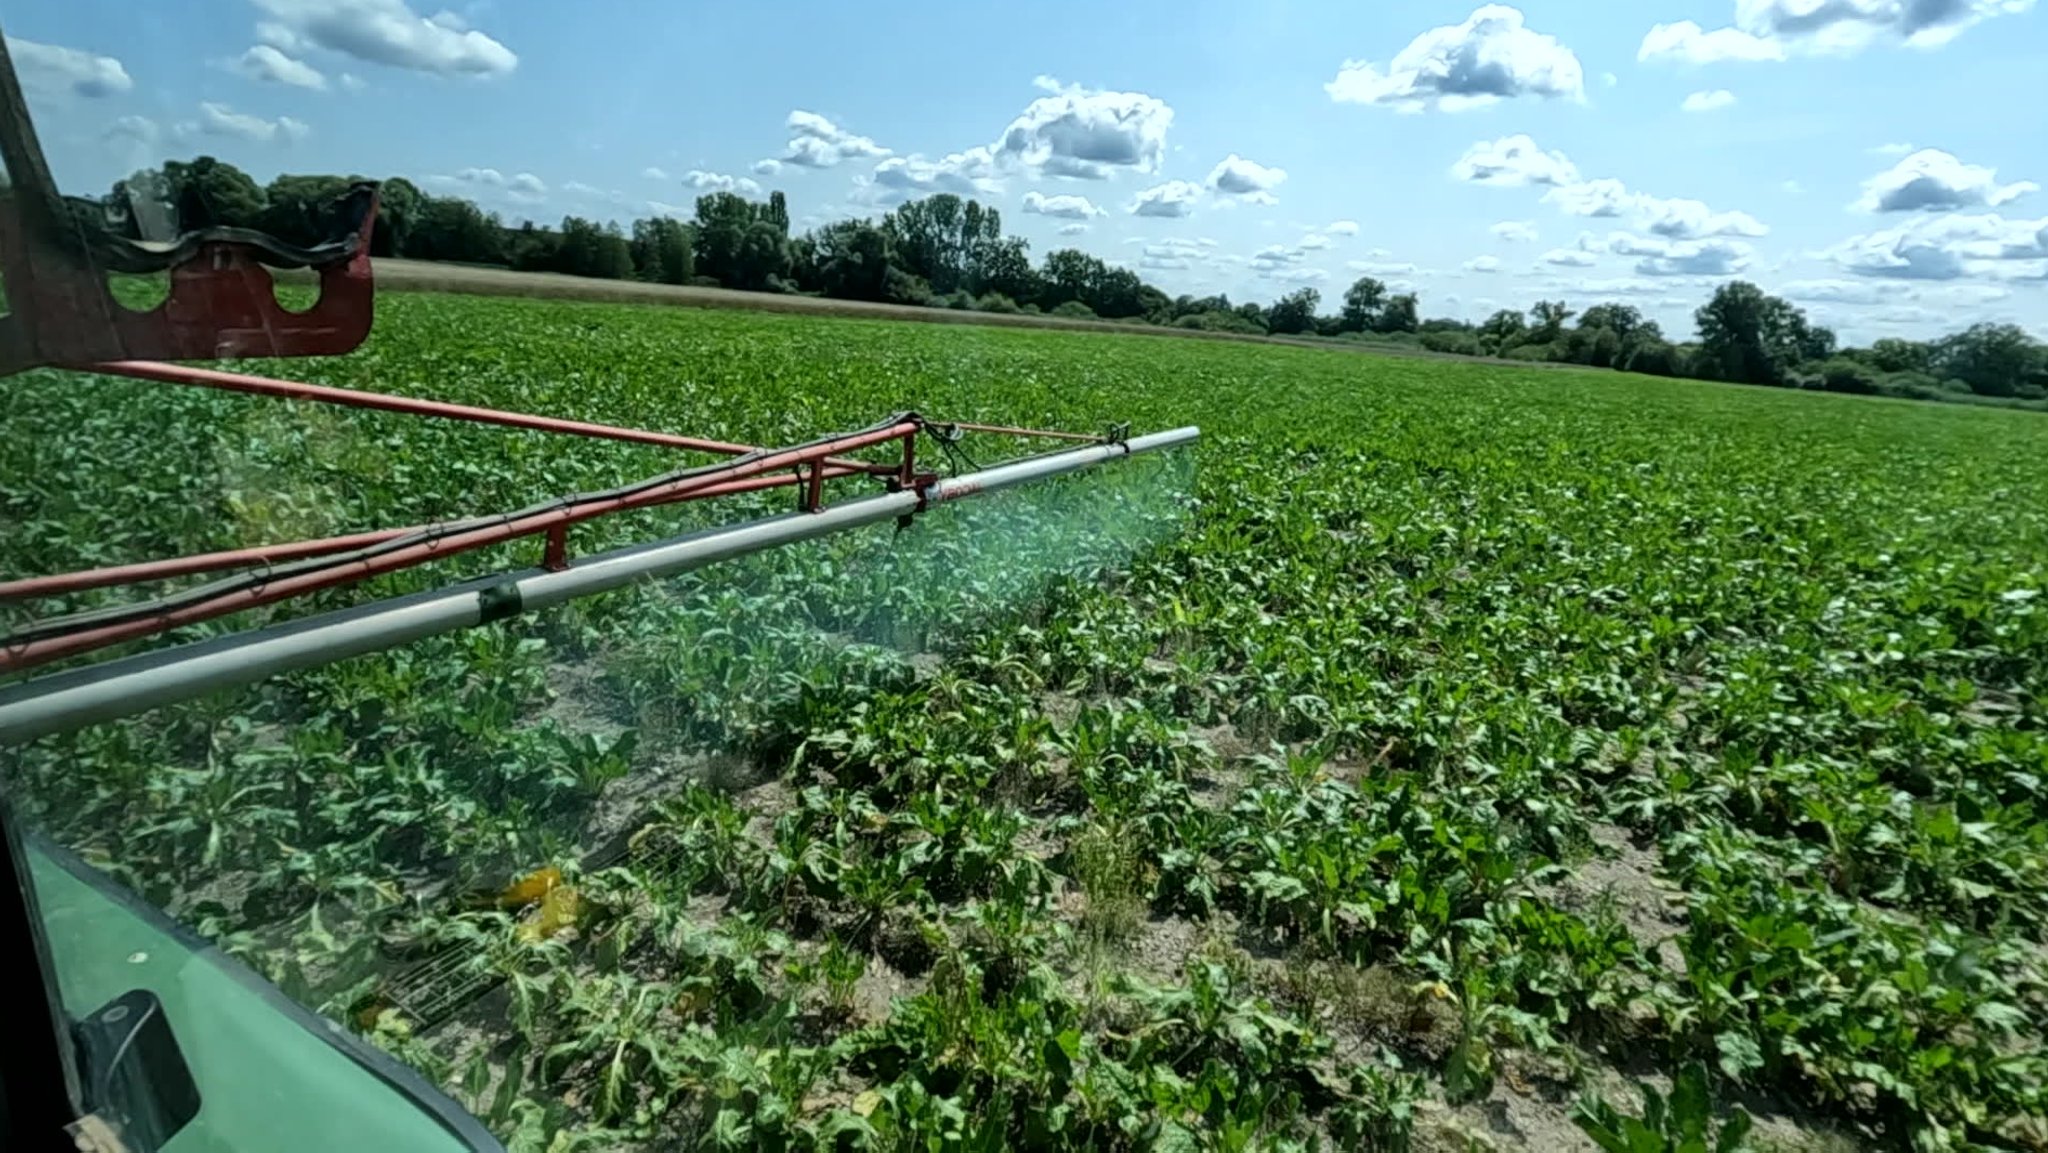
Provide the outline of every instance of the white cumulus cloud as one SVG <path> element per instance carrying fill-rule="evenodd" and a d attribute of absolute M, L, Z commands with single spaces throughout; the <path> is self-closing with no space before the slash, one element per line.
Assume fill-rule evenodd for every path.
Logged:
<path fill-rule="evenodd" d="M 1716 212 L 1702 201 L 1682 198 L 1663 198 L 1631 190 L 1620 180 L 1604 178 L 1552 189 L 1544 198 L 1570 216 L 1604 219 L 1627 218 L 1637 227 L 1668 239 L 1691 240 L 1720 236 L 1751 237 L 1763 236 L 1770 230 L 1753 216 L 1739 211 Z"/>
<path fill-rule="evenodd" d="M 1584 251 L 1576 249 L 1553 249 L 1542 256 L 1543 263 L 1564 267 L 1590 267 L 1596 263 L 1595 257 Z"/>
<path fill-rule="evenodd" d="M 870 176 L 857 179 L 857 186 L 867 198 L 882 204 L 897 203 L 910 198 L 945 192 L 968 197 L 995 191 L 995 163 L 988 149 L 977 147 L 933 160 L 918 154 L 881 160 Z"/>
<path fill-rule="evenodd" d="M 1346 262 L 1346 267 L 1350 270 L 1378 277 L 1404 276 L 1417 274 L 1420 268 L 1413 263 L 1382 260 L 1354 260 Z"/>
<path fill-rule="evenodd" d="M 1102 180 L 1119 170 L 1156 173 L 1165 153 L 1167 134 L 1175 117 L 1172 108 L 1158 98 L 1144 93 L 1094 90 L 1040 76 L 1035 83 L 1048 94 L 1035 99 L 1004 131 L 990 151 L 1005 163 L 1018 163 L 1050 175 L 1078 179 Z"/>
<path fill-rule="evenodd" d="M 1287 173 L 1281 168 L 1264 166 L 1233 153 L 1213 168 L 1206 181 L 1208 187 L 1220 194 L 1255 203 L 1269 204 L 1276 203 L 1271 191 L 1287 179 Z"/>
<path fill-rule="evenodd" d="M 1107 214 L 1105 210 L 1083 196 L 1075 195 L 1063 195 L 1047 196 L 1034 190 L 1026 192 L 1021 201 L 1024 213 L 1080 221 Z"/>
<path fill-rule="evenodd" d="M 1491 226 L 1490 231 L 1498 238 L 1508 242 L 1525 243 L 1533 243 L 1539 239 L 1538 230 L 1532 222 L 1522 221 L 1502 221 Z"/>
<path fill-rule="evenodd" d="M 258 44 L 247 49 L 235 63 L 238 71 L 252 79 L 321 91 L 329 86 L 325 75 L 315 68 L 268 44 Z"/>
<path fill-rule="evenodd" d="M 643 178 L 651 180 L 664 182 L 669 179 L 669 174 L 658 166 L 648 166 L 642 172 Z"/>
<path fill-rule="evenodd" d="M 1463 267 L 1466 271 L 1478 273 L 1494 273 L 1500 271 L 1502 264 L 1500 260 L 1491 256 L 1480 256 L 1464 263 Z"/>
<path fill-rule="evenodd" d="M 1451 168 L 1453 176 L 1463 181 L 1506 186 L 1537 185 L 1560 186 L 1577 184 L 1580 179 L 1579 171 L 1562 152 L 1545 152 L 1529 135 L 1515 135 L 1473 144 Z"/>
<path fill-rule="evenodd" d="M 1694 21 L 1681 21 L 1673 24 L 1658 24 L 1651 29 L 1639 47 L 1638 60 L 1644 62 L 1667 60 L 1693 65 L 1703 65 L 1729 61 L 1778 61 L 1786 58 L 1785 47 L 1775 40 L 1759 37 L 1735 28 L 1721 28 L 1710 32 Z"/>
<path fill-rule="evenodd" d="M 1702 201 L 1682 198 L 1663 198 L 1633 190 L 1615 178 L 1584 179 L 1569 159 L 1560 152 L 1546 152 L 1530 136 L 1518 135 L 1474 144 L 1452 167 L 1452 174 L 1460 180 L 1502 186 L 1547 185 L 1543 199 L 1566 214 L 1582 218 L 1627 219 L 1635 227 L 1672 240 L 1696 240 L 1719 236 L 1754 237 L 1765 235 L 1769 229 L 1750 214 L 1737 211 L 1715 211 Z M 1502 239 L 1515 239 L 1520 233 L 1516 221 L 1495 226 Z"/>
<path fill-rule="evenodd" d="M 1946 151 L 1927 149 L 1909 155 L 1892 168 L 1863 183 L 1864 194 L 1853 207 L 1872 213 L 1936 211 L 1997 207 L 2040 189 L 2035 183 L 2023 181 L 2000 185 L 1994 168 L 1966 164 Z"/>
<path fill-rule="evenodd" d="M 1638 257 L 1634 271 L 1640 276 L 1655 277 L 1696 276 L 1725 277 L 1742 271 L 1751 265 L 1754 252 L 1753 247 L 1741 241 L 1727 240 L 1675 240 L 1659 237 L 1641 238 L 1625 233 L 1615 233 L 1599 246 L 1616 255 Z"/>
<path fill-rule="evenodd" d="M 1201 187 L 1188 181 L 1172 180 L 1139 192 L 1127 210 L 1135 216 L 1175 218 L 1190 216 L 1202 193 Z"/>
<path fill-rule="evenodd" d="M 161 132 L 157 123 L 146 116 L 132 115 L 118 116 L 103 136 L 110 141 L 128 141 L 143 145 L 152 145 L 159 139 Z"/>
<path fill-rule="evenodd" d="M 761 188 L 759 184 L 747 177 L 738 177 L 706 170 L 691 170 L 683 174 L 681 184 L 699 193 L 731 192 L 749 196 L 759 195 Z"/>
<path fill-rule="evenodd" d="M 1737 97 L 1733 92 L 1726 89 L 1695 91 L 1686 97 L 1680 106 L 1683 111 L 1691 113 L 1704 113 L 1727 108 L 1737 103 Z"/>
<path fill-rule="evenodd" d="M 8 36 L 5 43 L 21 84 L 31 92 L 45 95 L 66 94 L 92 99 L 124 93 L 132 89 L 134 82 L 118 59 L 63 46 L 50 45 Z"/>
<path fill-rule="evenodd" d="M 510 48 L 447 11 L 426 18 L 411 9 L 406 0 L 253 0 L 272 19 L 259 26 L 259 36 L 276 49 L 288 52 L 310 45 L 367 62 L 447 76 L 488 76 L 508 74 L 517 67 L 518 57 Z"/>
<path fill-rule="evenodd" d="M 793 110 L 785 122 L 790 136 L 785 152 L 779 159 L 761 161 L 755 165 L 755 171 L 771 175 L 784 164 L 811 169 L 828 168 L 850 159 L 865 159 L 891 156 L 891 151 L 869 138 L 844 129 L 825 116 L 805 110 Z"/>
<path fill-rule="evenodd" d="M 470 167 L 459 170 L 452 178 L 439 178 L 438 183 L 451 183 L 502 192 L 514 200 L 529 204 L 543 199 L 547 193 L 547 185 L 532 173 L 524 172 L 508 175 L 495 168 L 485 167 Z"/>
<path fill-rule="evenodd" d="M 1850 55 L 1884 40 L 1922 49 L 1941 46 L 1975 24 L 2001 16 L 2023 13 L 2034 6 L 2034 0 L 1735 0 L 1732 25 L 1709 31 L 1692 21 L 1655 25 L 1639 49 L 1639 60 L 1667 59 L 1688 64 L 1708 64 L 1726 61 L 1781 61 L 1796 55 Z"/>
<path fill-rule="evenodd" d="M 200 105 L 200 118 L 196 124 L 188 127 L 204 135 L 242 139 L 256 143 L 290 143 L 304 138 L 310 131 L 306 124 L 288 116 L 281 116 L 273 120 L 250 114 L 238 112 L 225 104 L 205 102 Z"/>
<path fill-rule="evenodd" d="M 1860 305 L 1873 305 L 1897 298 L 1899 290 L 1895 287 L 1867 282 L 1857 282 L 1832 279 L 1787 282 L 1780 287 L 1779 294 L 1794 301 L 1817 303 L 1834 303 Z"/>
<path fill-rule="evenodd" d="M 1476 10 L 1463 24 L 1435 28 L 1420 35 L 1383 67 L 1363 60 L 1347 60 L 1325 90 L 1334 101 L 1389 106 L 1408 113 L 1434 109 L 1457 111 L 1518 97 L 1584 99 L 1584 72 L 1578 57 L 1555 37 L 1529 29 L 1520 10 L 1496 3 Z"/>
<path fill-rule="evenodd" d="M 2048 219 L 2013 220 L 1994 213 L 1974 214 L 1947 213 L 1916 216 L 1896 227 L 1854 237 L 1822 254 L 1827 259 L 1854 275 L 1884 279 L 1946 281 L 1970 278 L 1997 280 L 2030 280 L 2048 276 Z"/>
<path fill-rule="evenodd" d="M 1155 241 L 1140 241 L 1143 245 L 1139 266 L 1146 269 L 1163 270 L 1186 270 L 1215 259 L 1215 241 L 1206 239 L 1166 238 Z"/>
<path fill-rule="evenodd" d="M 1359 234 L 1361 228 L 1356 221 L 1347 219 L 1331 222 L 1323 231 L 1327 234 L 1333 236 L 1351 237 Z"/>

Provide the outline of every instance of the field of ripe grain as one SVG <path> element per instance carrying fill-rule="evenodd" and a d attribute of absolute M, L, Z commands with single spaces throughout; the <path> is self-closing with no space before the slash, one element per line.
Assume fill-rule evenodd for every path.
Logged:
<path fill-rule="evenodd" d="M 518 1148 L 1441 1148 L 1674 1150 L 1716 1125 L 1762 1148 L 2047 1149 L 2048 831 L 2038 800 L 2048 756 L 2048 421 L 2026 414 L 1248 344 L 411 294 L 380 301 L 377 334 L 351 358 L 257 366 L 308 380 L 754 442 L 786 443 L 912 408 L 938 418 L 1077 428 L 1204 426 L 1194 455 L 776 554 L 6 752 L 6 784 L 53 834 L 281 983 L 428 1072 Z M 40 372 L 0 383 L 0 575 L 20 575 L 514 508 L 674 467 L 664 452 Z M 393 981 L 451 942 L 484 995 L 436 1018 Z M 706 522 L 696 506 L 578 534 L 580 552 Z M 533 561 L 506 549 L 446 563 L 442 580 Z M 717 510 L 734 519 L 783 507 L 772 493 Z M 1642 1085 L 1672 1100 L 1644 1131 Z"/>

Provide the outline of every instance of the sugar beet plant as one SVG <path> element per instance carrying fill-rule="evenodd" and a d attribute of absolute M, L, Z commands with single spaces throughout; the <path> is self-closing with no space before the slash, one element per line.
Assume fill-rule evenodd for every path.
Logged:
<path fill-rule="evenodd" d="M 1071 427 L 1204 425 L 1198 471 L 1173 462 L 810 546 L 67 735 L 6 754 L 6 784 L 53 836 L 444 1084 L 517 1148 L 1407 1148 L 1548 1067 L 1586 1084 L 1623 1055 L 1678 1079 L 1674 1093 L 1585 1099 L 1583 1131 L 1605 1148 L 1730 1147 L 1754 1136 L 1712 1099 L 1793 1106 L 1866 1144 L 1914 1149 L 2046 1149 L 2043 1052 L 2048 658 L 2048 425 L 2023 415 L 1273 347 L 420 296 L 390 299 L 363 353 L 286 369 L 317 381 L 777 444 L 914 406 L 937 416 Z M 658 451 L 272 404 L 107 379 L 35 374 L 0 384 L 0 569 L 11 576 L 503 508 L 672 466 Z M 392 997 L 393 976 L 450 944 L 495 997 L 463 1002 L 453 1028 Z M 584 550 L 704 524 L 696 507 L 578 533 Z M 509 548 L 376 585 L 386 593 L 532 560 Z M 765 495 L 716 510 L 731 518 L 778 507 Z"/>

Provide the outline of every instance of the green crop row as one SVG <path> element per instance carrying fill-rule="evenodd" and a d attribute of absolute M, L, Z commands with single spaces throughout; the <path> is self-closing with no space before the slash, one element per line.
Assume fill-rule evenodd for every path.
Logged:
<path fill-rule="evenodd" d="M 2036 810 L 2048 759 L 2048 426 L 2032 416 L 1573 373 L 1129 337 L 412 296 L 386 302 L 371 344 L 353 357 L 261 367 L 309 380 L 761 443 L 793 442 L 911 408 L 942 418 L 1074 428 L 1204 426 L 1199 450 L 817 543 L 41 742 L 6 756 L 6 783 L 56 836 L 319 1006 L 437 1076 L 517 1148 L 1421 1147 L 1542 1067 L 1567 1097 L 1623 1065 L 1670 1092 L 1589 1096 L 1576 1117 L 1603 1148 L 1668 1149 L 1769 1139 L 1710 1102 L 1743 1095 L 1879 1147 L 2046 1149 L 2048 824 Z M 660 451 L 42 372 L 0 385 L 0 572 L 35 573 L 505 509 L 674 467 Z M 362 1009 L 406 962 L 452 942 L 504 991 L 439 1030 Z M 771 493 L 580 528 L 580 553 L 787 507 Z M 531 546 L 510 546 L 317 599 L 328 606 L 534 561 Z M 546 864 L 575 892 L 561 932 L 483 896 Z"/>

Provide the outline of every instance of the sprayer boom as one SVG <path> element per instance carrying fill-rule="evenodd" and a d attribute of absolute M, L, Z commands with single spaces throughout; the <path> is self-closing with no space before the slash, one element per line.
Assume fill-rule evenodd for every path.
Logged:
<path fill-rule="evenodd" d="M 896 415 L 867 428 L 774 449 L 149 362 L 95 365 L 96 371 L 167 383 L 666 447 L 723 456 L 605 491 L 562 496 L 524 509 L 436 523 L 0 582 L 0 602 L 48 600 L 88 590 L 149 584 L 201 573 L 229 573 L 201 584 L 111 607 L 41 617 L 0 639 L 0 674 L 26 670 L 226 615 L 258 608 L 514 540 L 541 537 L 539 566 L 195 644 L 155 651 L 24 682 L 0 691 L 0 746 L 510 616 L 768 549 L 890 520 L 905 521 L 932 507 L 1193 442 L 1200 434 L 1192 428 L 1131 438 L 1121 428 L 1102 436 L 992 426 L 940 424 L 913 413 Z M 570 528 L 600 517 L 778 487 L 797 490 L 796 512 L 572 560 Z M 965 460 L 958 444 L 969 434 L 1048 437 L 1082 446 L 946 476 L 920 466 L 918 438 L 935 439 L 950 459 Z M 827 501 L 862 479 L 882 491 L 840 503 Z"/>

